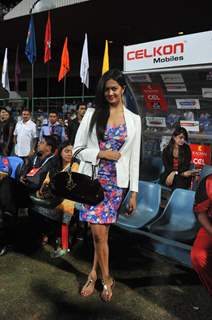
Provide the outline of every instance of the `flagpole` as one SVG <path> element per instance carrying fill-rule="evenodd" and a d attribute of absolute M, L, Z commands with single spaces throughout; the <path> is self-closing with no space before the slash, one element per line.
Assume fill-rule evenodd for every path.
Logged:
<path fill-rule="evenodd" d="M 82 83 L 82 102 L 84 102 L 84 83 Z"/>
<path fill-rule="evenodd" d="M 64 106 L 66 102 L 66 97 L 65 99 L 66 93 L 66 74 L 64 77 Z"/>
<path fill-rule="evenodd" d="M 32 113 L 32 117 L 34 114 L 34 61 L 32 64 L 32 111 L 31 109 Z"/>
<path fill-rule="evenodd" d="M 49 114 L 49 98 L 48 100 L 49 96 L 49 89 L 50 75 L 50 63 L 48 60 L 47 67 L 47 114 Z"/>

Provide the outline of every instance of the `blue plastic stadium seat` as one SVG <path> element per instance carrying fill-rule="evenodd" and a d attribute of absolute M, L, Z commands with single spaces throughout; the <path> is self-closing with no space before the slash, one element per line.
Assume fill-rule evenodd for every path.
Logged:
<path fill-rule="evenodd" d="M 12 168 L 11 178 L 12 176 L 12 178 L 16 178 L 19 174 L 19 172 L 23 164 L 23 160 L 19 157 L 15 156 L 9 156 L 8 159 L 10 164 Z"/>
<path fill-rule="evenodd" d="M 151 182 L 159 183 L 160 179 L 160 176 L 163 172 L 165 170 L 162 159 L 161 157 L 155 157 L 153 158 L 152 159 L 152 165 L 155 170 L 157 170 L 157 179 L 155 179 Z"/>
<path fill-rule="evenodd" d="M 11 177 L 15 179 L 18 175 L 23 164 L 23 160 L 20 158 L 16 156 L 12 156 L 4 157 L 0 156 L 0 172 L 2 169 L 4 173 L 5 172 Z M 7 160 L 7 164 L 4 164 L 4 160 L 3 159 Z"/>
<path fill-rule="evenodd" d="M 151 182 L 139 181 L 139 190 L 137 198 L 137 207 L 134 213 L 130 216 L 125 216 L 124 214 L 127 210 L 127 206 L 129 201 L 130 193 L 129 191 L 127 195 L 123 202 L 121 207 L 119 211 L 119 215 L 117 225 L 122 226 L 128 228 L 135 228 L 135 229 L 144 227 L 151 222 L 157 217 L 159 210 L 160 206 L 161 194 L 161 187 L 159 184 L 155 184 Z"/>
<path fill-rule="evenodd" d="M 142 181 L 145 180 L 145 181 L 158 182 L 160 177 L 160 174 L 163 172 L 164 168 L 163 163 L 161 157 L 153 157 L 149 156 L 149 157 L 144 158 L 142 162 L 142 166 L 140 174 Z"/>
<path fill-rule="evenodd" d="M 199 228 L 199 225 L 193 212 L 193 207 L 195 192 L 193 191 L 182 189 L 175 189 L 170 198 L 161 216 L 149 226 L 149 230 L 153 233 L 169 239 L 185 242 L 193 240 Z"/>

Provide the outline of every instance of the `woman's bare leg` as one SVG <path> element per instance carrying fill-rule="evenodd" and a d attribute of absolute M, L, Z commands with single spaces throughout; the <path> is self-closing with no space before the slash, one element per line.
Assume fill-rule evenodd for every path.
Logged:
<path fill-rule="evenodd" d="M 104 301 L 110 301 L 112 297 L 112 290 L 111 286 L 113 282 L 113 281 L 110 276 L 109 267 L 109 250 L 108 241 L 109 225 L 96 225 L 92 224 L 94 225 L 91 225 L 92 236 L 93 234 L 94 247 L 98 262 L 101 272 L 104 285 L 103 288 L 102 295 L 101 295 Z"/>
<path fill-rule="evenodd" d="M 95 287 L 95 283 L 97 279 L 97 274 L 98 260 L 95 249 L 94 250 L 94 255 L 92 268 L 88 276 L 88 279 L 82 289 L 80 294 L 86 297 L 92 295 L 94 291 Z"/>

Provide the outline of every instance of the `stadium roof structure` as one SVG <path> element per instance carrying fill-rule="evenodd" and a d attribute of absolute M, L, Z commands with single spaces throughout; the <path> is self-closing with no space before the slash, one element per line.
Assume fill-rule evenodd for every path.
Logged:
<path fill-rule="evenodd" d="M 170 0 L 156 1 L 149 1 L 143 2 L 139 0 L 134 0 L 123 2 L 123 0 L 27 0 L 23 0 L 4 16 L 4 21 L 0 25 L 0 38 L 11 38 L 11 43 L 15 37 L 17 42 L 27 27 L 29 11 L 34 6 L 33 12 L 40 26 L 45 21 L 46 11 L 51 8 L 55 26 L 55 32 L 62 35 L 68 32 L 74 37 L 77 31 L 76 38 L 80 37 L 81 32 L 86 32 L 97 39 L 106 39 L 118 42 L 119 45 L 125 45 L 150 41 L 175 36 L 181 31 L 185 34 L 211 30 L 212 28 L 211 9 L 211 0 L 192 2 L 181 0 L 174 2 L 170 2 Z M 1 31 L 7 30 L 5 33 Z"/>
<path fill-rule="evenodd" d="M 56 9 L 62 7 L 68 6 L 76 4 L 83 2 L 89 1 L 91 0 L 23 0 L 18 4 L 8 13 L 4 16 L 4 20 L 7 20 L 17 18 L 23 16 L 28 15 L 31 9 L 33 13 L 37 13 L 42 12 L 48 10 Z"/>

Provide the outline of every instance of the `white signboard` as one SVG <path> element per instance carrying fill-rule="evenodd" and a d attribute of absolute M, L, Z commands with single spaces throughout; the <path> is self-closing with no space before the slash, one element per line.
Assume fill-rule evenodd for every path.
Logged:
<path fill-rule="evenodd" d="M 132 75 L 129 75 L 129 80 L 130 78 L 131 82 L 145 83 L 149 83 L 152 82 L 150 77 L 149 74 L 136 74 Z"/>
<path fill-rule="evenodd" d="M 199 99 L 176 99 L 177 110 L 178 109 L 186 109 L 184 110 L 193 109 L 200 109 L 200 106 Z"/>
<path fill-rule="evenodd" d="M 212 31 L 207 31 L 199 33 L 181 36 L 155 41 L 128 46 L 124 46 L 124 71 L 135 71 L 140 70 L 161 68 L 201 64 L 212 63 Z"/>
<path fill-rule="evenodd" d="M 212 88 L 202 88 L 202 96 L 205 98 L 212 98 Z"/>
<path fill-rule="evenodd" d="M 184 81 L 182 75 L 179 73 L 169 73 L 167 74 L 161 74 L 161 76 L 163 80 L 164 83 L 183 83 Z"/>
<path fill-rule="evenodd" d="M 146 117 L 146 125 L 149 127 L 166 127 L 166 119 L 163 117 Z"/>
<path fill-rule="evenodd" d="M 184 127 L 187 131 L 192 132 L 199 132 L 199 121 L 180 121 L 180 126 Z"/>
<path fill-rule="evenodd" d="M 170 92 L 186 92 L 187 90 L 187 89 L 184 83 L 182 84 L 165 84 L 166 88 L 167 91 Z"/>

